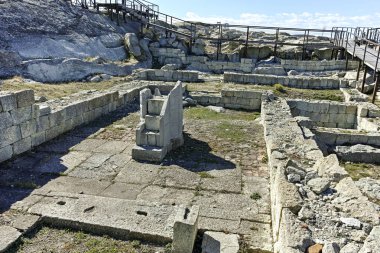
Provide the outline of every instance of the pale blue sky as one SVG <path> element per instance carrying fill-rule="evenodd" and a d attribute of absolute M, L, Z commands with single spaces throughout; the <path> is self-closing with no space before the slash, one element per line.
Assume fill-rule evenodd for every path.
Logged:
<path fill-rule="evenodd" d="M 188 0 L 184 1 L 176 0 L 154 0 L 152 1 L 160 6 L 160 11 L 166 13 L 189 20 L 194 20 L 215 22 L 219 21 L 229 23 L 238 23 L 254 25 L 305 27 L 312 28 L 319 28 L 335 26 L 370 26 L 380 27 L 380 4 L 379 0 L 284 0 L 229 0 Z"/>

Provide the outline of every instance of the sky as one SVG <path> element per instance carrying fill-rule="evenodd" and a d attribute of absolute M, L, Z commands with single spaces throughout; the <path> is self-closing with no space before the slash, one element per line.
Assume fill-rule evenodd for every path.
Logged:
<path fill-rule="evenodd" d="M 160 11 L 189 21 L 200 21 L 210 23 L 215 23 L 219 22 L 233 24 L 271 26 L 289 27 L 304 28 L 329 29 L 335 26 L 351 26 L 380 27 L 380 0 L 273 0 L 181 0 L 150 0 L 160 6 Z"/>

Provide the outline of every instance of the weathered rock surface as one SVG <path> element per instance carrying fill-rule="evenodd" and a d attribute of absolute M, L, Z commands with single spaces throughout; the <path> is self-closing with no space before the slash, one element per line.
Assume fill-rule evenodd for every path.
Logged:
<path fill-rule="evenodd" d="M 356 186 L 360 189 L 363 194 L 372 199 L 376 200 L 380 200 L 380 181 L 370 178 L 362 178 L 355 182 Z"/>
<path fill-rule="evenodd" d="M 307 183 L 311 190 L 317 194 L 321 194 L 322 193 L 329 188 L 330 184 L 330 182 L 328 179 L 324 178 L 314 178 L 316 179 L 312 179 Z"/>
<path fill-rule="evenodd" d="M 125 45 L 128 50 L 134 57 L 138 58 L 142 55 L 139 43 L 139 40 L 136 34 L 132 33 L 128 33 L 126 34 L 125 35 Z"/>
<path fill-rule="evenodd" d="M 349 146 L 337 146 L 334 150 L 336 153 L 342 160 L 347 161 L 359 163 L 380 163 L 380 149 L 367 145 L 357 144 L 359 145 Z"/>
<path fill-rule="evenodd" d="M 359 252 L 360 253 L 367 253 L 371 252 L 372 253 L 376 252 L 380 252 L 380 226 L 375 226 L 377 227 L 374 227 L 370 234 L 365 241 L 363 246 Z"/>
<path fill-rule="evenodd" d="M 124 71 L 116 70 L 110 71 L 110 66 L 105 66 L 102 70 L 102 64 L 88 67 L 86 62 L 93 58 L 100 57 L 107 61 L 123 61 L 126 57 L 127 53 L 123 45 L 123 37 L 125 33 L 138 31 L 137 23 L 131 22 L 126 25 L 119 26 L 104 15 L 100 15 L 95 12 L 71 5 L 68 1 L 60 0 L 34 1 L 29 0 L 25 1 L 4 1 L 0 2 L 0 54 L 0 77 L 7 77 L 18 75 L 33 77 L 37 76 L 36 80 L 44 81 L 43 75 L 55 75 L 54 78 L 47 78 L 46 81 L 55 81 L 78 80 L 89 74 L 80 73 L 80 77 L 68 79 L 67 75 L 76 75 L 68 72 L 75 72 L 75 68 L 79 66 L 79 72 L 90 72 L 90 74 L 103 73 L 110 74 Z M 71 58 L 81 59 L 84 63 L 65 64 L 62 71 L 58 69 L 56 61 L 63 61 Z M 41 61 L 48 65 L 52 73 L 37 73 L 41 68 Z M 99 72 L 83 71 L 83 68 L 94 68 Z"/>
<path fill-rule="evenodd" d="M 25 77 L 41 82 L 61 82 L 76 81 L 84 79 L 89 76 L 98 73 L 102 73 L 107 74 L 113 76 L 122 76 L 127 75 L 132 73 L 132 66 L 120 66 L 116 64 L 111 63 L 107 64 L 98 64 L 91 62 L 84 61 L 79 59 L 57 59 L 55 60 L 39 60 L 31 61 L 26 65 L 24 66 L 25 70 L 21 72 Z"/>

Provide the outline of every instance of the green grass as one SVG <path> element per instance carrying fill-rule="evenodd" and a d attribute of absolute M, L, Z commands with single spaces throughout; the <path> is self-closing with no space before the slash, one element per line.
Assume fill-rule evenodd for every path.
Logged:
<path fill-rule="evenodd" d="M 215 128 L 214 132 L 217 137 L 222 139 L 231 141 L 235 143 L 240 143 L 244 142 L 247 138 L 248 133 L 245 131 L 245 127 L 237 124 L 233 124 L 229 122 L 222 122 Z"/>
<path fill-rule="evenodd" d="M 378 168 L 376 168 L 376 166 L 370 164 L 358 163 L 345 163 L 341 165 L 346 169 L 346 170 L 350 176 L 354 181 L 356 181 L 362 178 L 369 177 L 376 179 L 380 179 L 380 176 L 378 172 Z"/>
<path fill-rule="evenodd" d="M 185 110 L 185 115 L 187 118 L 194 119 L 207 120 L 220 121 L 239 120 L 252 121 L 256 119 L 260 116 L 260 112 L 252 112 L 236 111 L 233 113 L 219 113 L 211 110 L 205 107 L 194 107 Z"/>
<path fill-rule="evenodd" d="M 203 172 L 199 172 L 198 175 L 202 178 L 216 178 L 210 174 L 210 173 L 202 171 Z"/>
<path fill-rule="evenodd" d="M 258 200 L 262 198 L 260 194 L 256 192 L 252 193 L 252 195 L 251 193 L 250 198 L 254 200 Z"/>
<path fill-rule="evenodd" d="M 274 87 L 275 90 L 281 93 L 285 93 L 286 91 L 285 87 L 283 85 L 279 84 L 275 84 Z"/>

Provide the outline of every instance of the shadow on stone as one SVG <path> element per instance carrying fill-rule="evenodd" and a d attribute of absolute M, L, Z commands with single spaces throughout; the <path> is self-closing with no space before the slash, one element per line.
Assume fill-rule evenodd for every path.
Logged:
<path fill-rule="evenodd" d="M 168 154 L 164 160 L 162 165 L 168 166 L 172 165 L 176 165 L 186 169 L 193 172 L 200 172 L 205 171 L 218 170 L 235 169 L 236 165 L 232 162 L 228 161 L 223 158 L 211 153 L 212 150 L 208 143 L 197 139 L 192 138 L 190 134 L 184 132 L 184 145 Z"/>
<path fill-rule="evenodd" d="M 8 210 L 14 203 L 23 199 L 31 194 L 33 190 L 40 188 L 52 180 L 61 176 L 65 176 L 64 172 L 68 169 L 62 162 L 62 157 L 66 155 L 70 150 L 70 148 L 78 144 L 93 134 L 116 121 L 121 119 L 138 110 L 138 104 L 132 104 L 128 107 L 117 111 L 102 117 L 86 125 L 80 126 L 56 138 L 37 147 L 30 151 L 5 162 L 0 164 L 0 214 Z"/>

